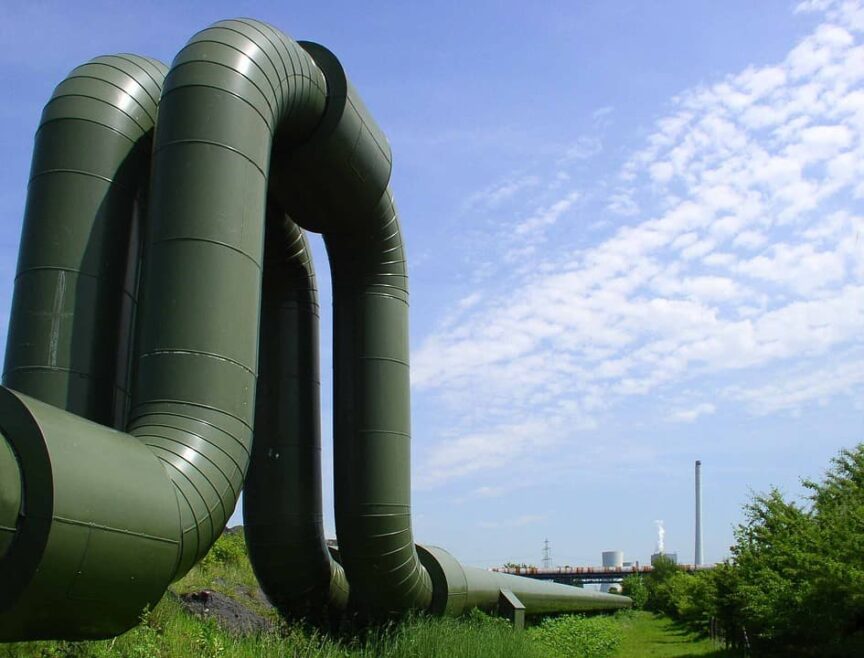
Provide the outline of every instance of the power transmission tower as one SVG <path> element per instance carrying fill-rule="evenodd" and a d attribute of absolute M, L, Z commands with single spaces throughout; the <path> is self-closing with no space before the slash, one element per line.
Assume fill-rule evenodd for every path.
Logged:
<path fill-rule="evenodd" d="M 543 568 L 548 569 L 552 567 L 550 543 L 547 537 L 544 541 L 543 560 Z"/>

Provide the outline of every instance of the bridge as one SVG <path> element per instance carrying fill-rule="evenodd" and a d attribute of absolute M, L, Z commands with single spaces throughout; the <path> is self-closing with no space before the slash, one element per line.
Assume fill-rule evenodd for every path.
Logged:
<path fill-rule="evenodd" d="M 617 583 L 627 576 L 635 574 L 650 574 L 654 568 L 650 565 L 637 565 L 635 566 L 624 566 L 608 567 L 596 566 L 541 568 L 532 566 L 514 567 L 499 567 L 491 570 L 499 573 L 510 574 L 576 586 L 587 584 Z M 678 569 L 690 573 L 703 570 L 712 569 L 714 565 L 678 564 Z"/>

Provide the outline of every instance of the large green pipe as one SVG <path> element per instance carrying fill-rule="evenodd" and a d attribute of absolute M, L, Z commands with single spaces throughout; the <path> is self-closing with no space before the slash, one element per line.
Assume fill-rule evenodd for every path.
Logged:
<path fill-rule="evenodd" d="M 342 563 L 351 586 L 351 606 L 372 617 L 430 606 L 433 585 L 417 554 L 412 536 L 410 506 L 410 405 L 408 359 L 408 297 L 406 265 L 396 209 L 387 185 L 391 168 L 390 147 L 333 54 L 317 44 L 304 44 L 327 76 L 329 92 L 327 110 L 321 126 L 305 144 L 275 160 L 271 188 L 299 224 L 324 234 L 332 271 L 334 307 L 334 469 L 336 526 Z"/>
<path fill-rule="evenodd" d="M 457 616 L 476 607 L 490 612 L 499 610 L 501 593 L 505 591 L 512 592 L 523 605 L 527 614 L 546 614 L 620 609 L 630 607 L 630 598 L 580 588 L 464 566 L 445 550 L 431 546 L 418 546 L 420 559 L 427 568 L 434 582 L 434 595 L 430 609 L 433 613 Z"/>
<path fill-rule="evenodd" d="M 137 623 L 144 607 L 156 605 L 169 583 L 177 562 L 179 539 L 177 501 L 162 466 L 149 450 L 131 437 L 0 386 L 0 424 L 17 462 L 23 484 L 15 535 L 0 563 L 0 641 L 58 638 L 79 639 L 105 637 L 123 632 Z M 7 479 L 8 459 L 0 460 L 0 481 Z"/>
<path fill-rule="evenodd" d="M 515 577 L 506 579 L 480 569 L 463 568 L 445 551 L 414 546 L 410 510 L 410 405 L 407 268 L 397 211 L 388 184 L 391 166 L 390 146 L 346 77 L 336 57 L 318 44 L 302 43 L 328 77 L 328 106 L 321 125 L 309 141 L 274 158 L 271 174 L 271 190 L 300 225 L 324 234 L 332 271 L 334 306 L 334 439 L 336 524 L 341 560 L 350 584 L 352 608 L 372 617 L 418 608 L 456 615 L 473 607 L 497 609 L 501 590 L 507 588 L 524 602 L 529 613 L 614 609 L 630 605 L 626 598 Z M 461 600 L 461 604 L 442 605 L 440 601 Z"/>
<path fill-rule="evenodd" d="M 75 69 L 58 85 L 44 109 L 36 135 L 8 333 L 3 384 L 95 422 L 121 427 L 128 396 L 125 353 L 129 343 L 129 325 L 135 298 L 133 281 L 138 259 L 128 257 L 136 216 L 146 189 L 146 176 L 150 163 L 151 140 L 165 68 L 160 62 L 131 55 L 97 58 Z"/>
<path fill-rule="evenodd" d="M 22 497 L 14 535 L 0 565 L 0 640 L 114 635 L 132 626 L 143 608 L 155 603 L 169 582 L 185 573 L 209 549 L 233 510 L 247 469 L 252 437 L 267 168 L 272 134 L 286 118 L 285 138 L 300 137 L 317 124 L 325 103 L 324 78 L 301 48 L 268 26 L 250 21 L 226 21 L 195 36 L 175 60 L 160 101 L 141 282 L 141 303 L 136 322 L 136 375 L 128 428 L 138 441 L 6 389 L 0 399 L 0 429 L 16 459 L 1 462 L 3 480 L 22 474 Z M 49 315 L 44 309 L 34 313 L 33 328 L 15 335 L 15 327 L 26 323 L 26 303 L 14 308 L 7 371 L 18 372 L 18 351 L 41 345 L 53 368 L 65 346 L 62 319 L 78 329 L 76 348 L 97 351 L 101 334 L 77 316 L 93 312 L 106 323 L 114 317 L 96 304 L 68 309 L 60 303 L 73 298 L 59 282 L 36 301 L 53 300 L 56 321 L 40 334 L 39 317 Z M 61 243 L 63 234 L 88 236 L 88 227 L 99 224 L 101 205 L 93 203 L 78 215 L 64 210 L 76 205 L 78 187 L 66 186 L 57 196 L 55 213 L 37 214 L 41 198 L 29 205 L 25 225 L 39 231 L 55 216 L 63 230 L 50 238 Z M 103 247 L 97 236 L 74 243 L 81 248 L 70 257 L 69 271 L 78 271 L 97 245 L 107 254 L 121 241 Z M 105 123 L 136 108 L 126 90 L 144 86 L 126 81 L 112 86 L 119 99 Z M 33 393 L 60 407 L 75 399 L 63 389 L 33 386 Z M 103 152 L 110 130 L 73 150 Z M 105 215 L 122 226 L 102 229 L 121 232 L 133 219 L 120 211 Z M 104 409 L 105 394 L 84 390 L 94 409 Z M 118 346 L 99 372 L 112 372 L 123 346 Z M 104 422 L 106 417 L 81 404 L 72 408 Z M 63 152 L 63 140 L 55 136 L 44 148 Z M 101 198 L 109 201 L 114 177 L 98 173 L 109 184 Z M 40 163 L 43 149 L 38 141 L 34 161 Z M 64 383 L 73 392 L 88 384 Z"/>
<path fill-rule="evenodd" d="M 149 218 L 142 269 L 142 295 L 136 339 L 136 375 L 128 431 L 143 440 L 159 456 L 177 490 L 183 534 L 182 550 L 174 577 L 180 577 L 204 555 L 222 531 L 235 506 L 248 466 L 254 420 L 266 196 L 271 143 L 277 128 L 286 140 L 302 138 L 319 122 L 326 100 L 325 80 L 308 55 L 297 44 L 266 24 L 245 20 L 221 21 L 194 36 L 176 57 L 166 77 L 155 136 Z"/>
<path fill-rule="evenodd" d="M 165 67 L 157 62 L 130 55 L 97 58 L 73 71 L 57 88 L 45 108 L 36 138 L 9 330 L 3 384 L 16 389 L 0 388 L 0 433 L 5 437 L 0 464 L 4 536 L 0 559 L 0 640 L 52 637 L 91 637 L 115 634 L 135 624 L 143 608 L 159 600 L 175 565 L 179 535 L 176 500 L 158 460 L 140 443 L 103 426 L 121 424 L 126 405 L 126 371 L 137 261 L 135 227 L 150 161 L 150 142 Z"/>
<path fill-rule="evenodd" d="M 0 483 L 0 524 L 6 552 L 0 558 L 0 640 L 99 637 L 120 632 L 209 549 L 233 509 L 247 469 L 254 425 L 265 449 L 255 450 L 250 503 L 252 560 L 268 591 L 289 614 L 304 614 L 303 592 L 318 605 L 343 606 L 345 589 L 339 568 L 321 549 L 319 474 L 309 473 L 290 482 L 300 461 L 317 471 L 315 318 L 311 266 L 290 252 L 292 224 L 275 219 L 271 225 L 289 232 L 269 239 L 277 264 L 264 264 L 266 189 L 299 225 L 324 233 L 334 279 L 336 517 L 342 563 L 351 586 L 349 606 L 369 617 L 417 609 L 457 613 L 469 606 L 494 607 L 504 587 L 530 602 L 529 612 L 619 607 L 628 600 L 463 568 L 444 551 L 415 547 L 410 524 L 410 432 L 406 269 L 397 216 L 388 185 L 391 164 L 389 146 L 330 52 L 311 43 L 300 46 L 266 24 L 237 19 L 221 22 L 195 36 L 177 57 L 165 81 L 156 128 L 135 333 L 135 376 L 126 435 L 80 418 L 79 413 L 104 423 L 125 416 L 105 381 L 122 381 L 130 337 L 116 296 L 135 298 L 130 285 L 124 294 L 99 272 L 75 289 L 98 289 L 92 308 L 66 307 L 65 273 L 36 288 L 38 311 L 28 311 L 29 295 L 16 291 L 6 368 L 20 392 L 0 388 Z M 46 256 L 45 269 L 78 273 L 95 248 L 113 263 L 111 250 L 131 245 L 131 255 L 110 271 L 135 272 L 134 205 L 115 188 L 116 157 L 102 199 L 119 198 L 117 210 L 100 215 L 102 205 L 90 203 L 78 214 L 63 209 L 74 201 L 78 186 L 60 185 L 56 211 L 40 213 L 41 195 L 28 203 L 22 254 L 51 255 L 51 245 L 27 238 L 28 227 L 43 237 L 70 221 L 72 236 L 100 225 L 110 238 L 79 239 L 62 267 Z M 264 402 L 254 416 L 263 269 L 265 305 L 261 334 L 266 365 L 298 357 L 296 377 L 263 367 L 262 391 L 298 415 L 290 420 Z M 121 95 L 148 86 L 135 80 L 114 87 L 120 95 L 109 120 L 119 121 L 133 103 Z M 272 529 L 281 519 L 305 528 L 302 542 Z M 271 456 L 283 447 L 299 461 L 282 473 Z M 60 360 L 65 340 L 86 351 L 84 366 L 73 368 L 74 348 Z M 92 151 L 112 155 L 109 131 L 93 138 Z M 268 515 L 267 483 L 288 489 Z M 56 136 L 35 150 L 34 163 L 53 148 L 67 158 Z M 308 579 L 278 573 L 299 564 L 311 566 Z M 110 354 L 99 355 L 95 339 L 107 335 Z M 130 190 L 141 186 L 143 173 L 127 182 Z M 106 334 L 96 332 L 98 321 L 111 325 Z M 47 365 L 26 353 L 48 354 Z M 311 553 L 298 558 L 299 542 Z"/>
<path fill-rule="evenodd" d="M 309 244 L 300 228 L 272 204 L 268 210 L 262 295 L 258 389 L 256 397 L 255 432 L 250 467 L 244 489 L 244 530 L 253 570 L 266 596 L 287 617 L 319 617 L 345 609 L 349 592 L 343 568 L 331 556 L 325 543 L 322 514 L 318 300 Z"/>

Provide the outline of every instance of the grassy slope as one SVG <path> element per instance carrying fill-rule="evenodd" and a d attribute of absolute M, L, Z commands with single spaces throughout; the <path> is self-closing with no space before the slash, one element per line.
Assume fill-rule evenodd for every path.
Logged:
<path fill-rule="evenodd" d="M 707 638 L 702 638 L 668 618 L 654 615 L 648 612 L 636 611 L 620 619 L 622 632 L 621 643 L 614 658 L 656 658 L 702 656 L 713 658 L 733 658 L 741 654 L 723 650 L 720 645 Z"/>

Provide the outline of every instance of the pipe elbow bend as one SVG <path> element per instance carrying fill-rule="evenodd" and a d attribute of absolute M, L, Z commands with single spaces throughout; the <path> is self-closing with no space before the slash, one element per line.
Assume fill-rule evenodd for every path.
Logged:
<path fill-rule="evenodd" d="M 5 481 L 17 468 L 21 486 L 14 535 L 0 563 L 0 641 L 64 638 L 89 639 L 119 635 L 139 622 L 142 609 L 157 604 L 169 583 L 179 557 L 180 530 L 177 503 L 163 468 L 153 454 L 134 438 L 0 386 L 0 416 L 3 434 L 15 460 L 0 459 L 0 480 Z"/>

